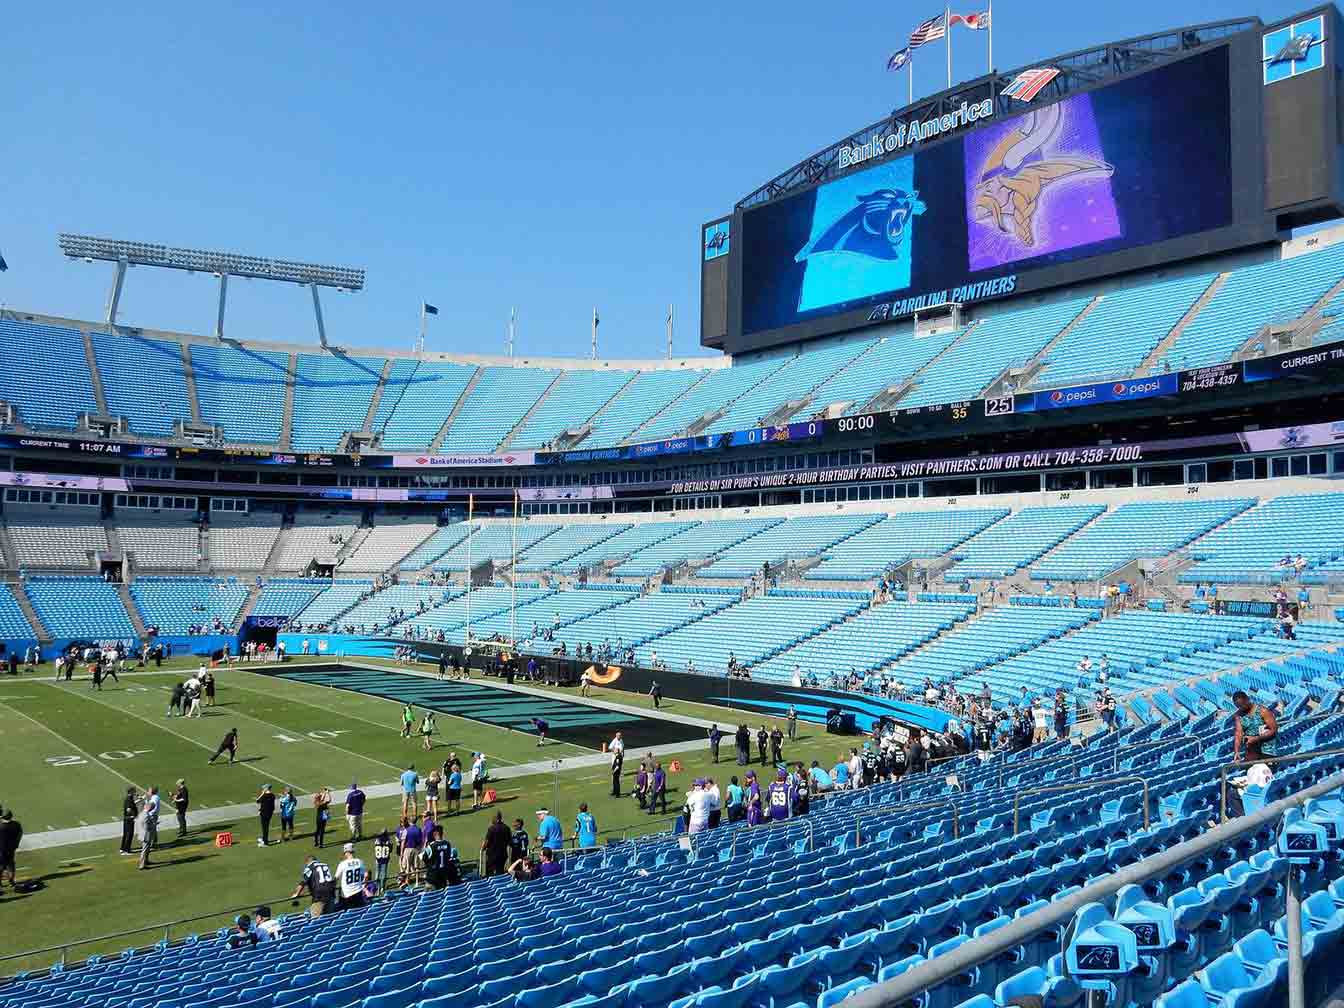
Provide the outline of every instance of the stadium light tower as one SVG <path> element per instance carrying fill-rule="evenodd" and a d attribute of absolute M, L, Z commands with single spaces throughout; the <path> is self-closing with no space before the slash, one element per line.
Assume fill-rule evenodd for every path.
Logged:
<path fill-rule="evenodd" d="M 324 349 L 327 345 L 319 295 L 319 287 L 328 287 L 352 293 L 363 289 L 365 276 L 364 269 L 306 263 L 231 253 L 174 247 L 153 243 L 135 242 L 61 233 L 57 238 L 62 252 L 71 259 L 112 262 L 117 266 L 108 296 L 106 322 L 110 326 L 115 324 L 127 266 L 134 265 L 210 273 L 220 278 L 215 338 L 223 339 L 228 276 L 236 276 L 290 283 L 308 287 L 311 293 L 319 340 Z"/>

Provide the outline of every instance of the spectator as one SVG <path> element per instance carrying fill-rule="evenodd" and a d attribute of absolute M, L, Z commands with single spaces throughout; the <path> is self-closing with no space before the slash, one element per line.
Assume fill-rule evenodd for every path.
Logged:
<path fill-rule="evenodd" d="M 543 807 L 537 810 L 536 814 L 539 821 L 537 839 L 538 845 L 547 846 L 557 850 L 563 848 L 563 829 L 559 819 L 547 809 Z"/>
<path fill-rule="evenodd" d="M 625 746 L 622 733 L 618 731 L 611 741 L 608 747 L 611 762 L 610 766 L 612 782 L 612 797 L 621 797 L 621 783 Z"/>
<path fill-rule="evenodd" d="M 511 836 L 509 858 L 511 862 L 526 858 L 530 847 L 530 837 L 525 829 L 523 820 L 516 817 L 513 821 L 513 830 Z"/>
<path fill-rule="evenodd" d="M 0 816 L 0 888 L 2 888 L 7 874 L 11 888 L 16 887 L 16 857 L 24 832 L 21 823 L 14 819 L 10 810 L 6 809 Z"/>
<path fill-rule="evenodd" d="M 433 769 L 425 780 L 426 798 L 426 815 L 431 818 L 438 818 L 438 804 L 441 779 L 438 769 Z"/>
<path fill-rule="evenodd" d="M 292 787 L 286 787 L 284 794 L 280 797 L 278 805 L 281 819 L 281 841 L 293 840 L 295 829 L 294 821 L 298 802 Z"/>
<path fill-rule="evenodd" d="M 1236 711 L 1234 717 L 1233 762 L 1245 760 L 1258 762 L 1276 756 L 1275 738 L 1278 732 L 1277 720 L 1272 710 L 1252 701 L 1244 691 L 1236 691 L 1232 697 Z"/>
<path fill-rule="evenodd" d="M 717 764 L 719 761 L 719 753 L 720 745 L 723 734 L 716 722 L 714 722 L 708 732 L 708 739 L 713 763 Z"/>
<path fill-rule="evenodd" d="M 361 859 L 356 857 L 354 844 L 347 842 L 343 847 L 343 857 L 336 868 L 336 879 L 339 889 L 341 909 L 357 909 L 368 904 L 364 885 L 370 880 L 370 875 Z"/>
<path fill-rule="evenodd" d="M 421 857 L 425 864 L 427 884 L 434 889 L 442 889 L 451 884 L 458 884 L 463 881 L 456 853 L 449 842 L 444 839 L 442 828 L 436 825 L 433 830 L 432 837 L 422 852 Z"/>
<path fill-rule="evenodd" d="M 484 807 L 484 793 L 489 776 L 485 753 L 472 753 L 473 760 L 470 773 L 473 791 L 473 811 Z"/>
<path fill-rule="evenodd" d="M 418 817 L 418 805 L 417 790 L 420 780 L 413 763 L 400 775 L 400 782 L 402 797 L 401 816 L 413 818 Z"/>
<path fill-rule="evenodd" d="M 796 740 L 797 736 L 797 727 L 798 715 L 794 705 L 790 704 L 786 713 L 787 737 L 791 742 Z"/>
<path fill-rule="evenodd" d="M 297 900 L 306 888 L 312 899 L 311 912 L 313 916 L 319 916 L 332 908 L 334 893 L 334 880 L 330 867 L 317 859 L 316 855 L 310 854 L 302 870 L 300 880 L 290 898 Z"/>
<path fill-rule="evenodd" d="M 136 790 L 133 786 L 127 788 L 123 802 L 122 825 L 122 835 L 119 853 L 123 856 L 129 856 L 133 854 L 132 847 L 134 839 L 135 823 L 139 813 Z"/>
<path fill-rule="evenodd" d="M 635 788 L 633 793 L 639 804 L 641 810 L 647 809 L 650 786 L 650 776 L 647 762 L 641 761 L 636 777 Z"/>
<path fill-rule="evenodd" d="M 551 877 L 560 874 L 563 870 L 561 864 L 555 860 L 555 852 L 549 847 L 543 846 L 541 850 L 541 861 L 537 869 L 537 875 L 542 878 Z"/>
<path fill-rule="evenodd" d="M 332 801 L 331 794 L 328 788 L 322 785 L 313 797 L 313 804 L 315 820 L 314 846 L 321 850 L 325 845 L 325 834 L 330 816 L 330 808 Z"/>
<path fill-rule="evenodd" d="M 1037 697 L 1034 701 L 1031 711 L 1033 729 L 1032 744 L 1036 744 L 1046 741 L 1049 736 L 1050 716 L 1041 698 Z"/>
<path fill-rule="evenodd" d="M 189 806 L 189 792 L 184 779 L 179 779 L 176 784 L 172 799 L 175 809 L 178 827 L 178 838 L 183 837 L 187 831 L 187 824 L 186 817 Z"/>
<path fill-rule="evenodd" d="M 598 844 L 597 837 L 598 831 L 595 817 L 589 812 L 587 803 L 581 803 L 575 822 L 575 840 L 578 848 L 596 848 Z"/>
<path fill-rule="evenodd" d="M 282 936 L 281 923 L 273 918 L 270 907 L 266 905 L 261 905 L 256 908 L 253 915 L 253 930 L 257 937 L 258 941 L 262 943 L 281 940 Z"/>
<path fill-rule="evenodd" d="M 1056 737 L 1062 741 L 1068 738 L 1068 722 L 1067 699 L 1062 687 L 1056 690 L 1054 706 L 1054 718 Z"/>
<path fill-rule="evenodd" d="M 152 851 L 157 844 L 157 831 L 160 806 L 160 801 L 157 786 L 151 786 L 145 796 L 140 817 L 141 833 L 141 849 L 138 867 L 142 871 L 150 866 L 149 858 Z"/>
<path fill-rule="evenodd" d="M 736 763 L 740 766 L 748 765 L 750 757 L 750 732 L 745 724 L 740 724 L 735 734 Z"/>
<path fill-rule="evenodd" d="M 746 793 L 745 797 L 746 811 L 746 821 L 749 826 L 758 825 L 762 820 L 763 811 L 762 804 L 762 797 L 756 773 L 753 769 L 746 774 Z"/>
<path fill-rule="evenodd" d="M 270 825 L 276 806 L 276 798 L 273 792 L 271 783 L 266 783 L 262 788 L 255 801 L 258 808 L 260 828 L 260 835 L 258 839 L 258 846 L 267 846 L 269 842 L 269 833 Z"/>
<path fill-rule="evenodd" d="M 504 824 L 502 814 L 496 811 L 485 835 L 481 848 L 484 855 L 485 877 L 501 874 L 504 871 L 512 837 L 508 827 Z"/>
<path fill-rule="evenodd" d="M 772 727 L 770 734 L 771 762 L 777 765 L 783 761 L 782 745 L 784 738 L 784 734 L 777 724 Z"/>
<path fill-rule="evenodd" d="M 237 949 L 253 946 L 259 943 L 260 939 L 253 930 L 251 918 L 246 914 L 235 917 L 235 928 L 228 936 L 226 941 L 230 949 Z"/>
<path fill-rule="evenodd" d="M 702 779 L 696 779 L 693 783 L 691 791 L 687 794 L 686 803 L 688 811 L 688 833 L 695 834 L 708 829 L 712 798 L 705 787 L 706 782 Z"/>
<path fill-rule="evenodd" d="M 813 760 L 808 774 L 810 790 L 815 794 L 823 794 L 831 792 L 835 785 L 830 775 L 820 766 L 818 761 Z"/>
<path fill-rule="evenodd" d="M 667 784 L 666 773 L 661 762 L 656 762 L 653 772 L 649 797 L 648 813 L 651 815 L 655 814 L 655 809 L 660 802 L 663 814 L 667 813 Z"/>
<path fill-rule="evenodd" d="M 404 816 L 398 831 L 399 848 L 400 884 L 404 887 L 414 884 L 419 872 L 418 856 L 423 843 L 423 832 L 418 823 Z"/>
<path fill-rule="evenodd" d="M 357 841 L 362 839 L 363 816 L 366 799 L 365 793 L 358 787 L 357 782 L 353 780 L 344 802 L 347 823 L 351 838 Z"/>
<path fill-rule="evenodd" d="M 383 829 L 375 839 L 373 850 L 376 872 L 374 881 L 375 885 L 375 892 L 380 894 L 386 891 L 389 865 L 392 853 L 392 839 L 387 829 Z"/>
<path fill-rule="evenodd" d="M 767 747 L 769 740 L 769 733 L 765 725 L 763 724 L 759 726 L 756 737 L 759 758 L 759 762 L 764 765 L 767 759 Z"/>

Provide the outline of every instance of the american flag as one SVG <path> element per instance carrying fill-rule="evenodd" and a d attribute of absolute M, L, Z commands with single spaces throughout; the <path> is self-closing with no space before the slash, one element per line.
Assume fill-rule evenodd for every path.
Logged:
<path fill-rule="evenodd" d="M 946 32 L 945 13 L 940 13 L 935 17 L 927 20 L 918 26 L 912 33 L 909 39 L 909 48 L 913 49 L 935 40 L 943 38 Z"/>
<path fill-rule="evenodd" d="M 1041 67 L 1028 70 L 1017 75 L 1009 85 L 1002 90 L 1001 94 L 1025 102 L 1029 102 L 1061 72 L 1058 68 L 1050 67 Z"/>

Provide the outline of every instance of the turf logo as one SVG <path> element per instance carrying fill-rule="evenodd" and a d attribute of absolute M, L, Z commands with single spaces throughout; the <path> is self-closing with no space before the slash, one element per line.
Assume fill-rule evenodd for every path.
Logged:
<path fill-rule="evenodd" d="M 586 671 L 591 683 L 598 685 L 610 685 L 619 680 L 622 670 L 619 666 L 610 665 L 600 672 L 596 665 L 587 667 Z"/>

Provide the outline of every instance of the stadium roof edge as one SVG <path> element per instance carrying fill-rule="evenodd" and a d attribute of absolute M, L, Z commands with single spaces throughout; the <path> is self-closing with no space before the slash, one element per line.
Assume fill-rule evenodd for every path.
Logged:
<path fill-rule="evenodd" d="M 710 370 L 731 366 L 731 358 L 726 355 L 673 358 L 597 359 L 528 355 L 516 356 L 401 350 L 376 347 L 350 347 L 333 345 L 325 349 L 319 345 L 250 339 L 219 339 L 206 335 L 118 324 L 112 327 L 117 332 L 147 339 L 186 343 L 192 346 L 240 346 L 250 350 L 311 355 L 327 354 L 398 359 L 420 359 L 428 363 L 459 363 L 471 366 L 504 366 L 603 371 Z M 0 310 L 0 318 L 73 328 L 91 332 L 108 332 L 107 323 L 6 307 Z"/>
<path fill-rule="evenodd" d="M 893 110 L 889 115 L 830 144 L 781 173 L 739 200 L 733 209 L 740 210 L 781 197 L 838 175 L 839 148 L 858 144 L 892 124 L 913 116 L 921 118 L 953 110 L 963 101 L 982 101 L 988 98 L 1007 109 L 1000 92 L 1021 72 L 1033 66 L 1064 64 L 1060 75 L 1041 93 L 1045 98 L 1056 97 L 1098 83 L 1099 78 L 1087 68 L 1105 68 L 1108 77 L 1119 79 L 1241 32 L 1260 29 L 1264 23 L 1259 17 L 1242 17 L 1185 26 L 1079 49 L 1008 70 L 986 74 Z"/>

